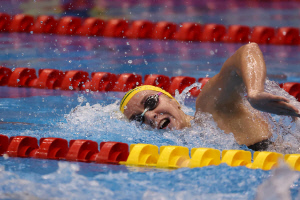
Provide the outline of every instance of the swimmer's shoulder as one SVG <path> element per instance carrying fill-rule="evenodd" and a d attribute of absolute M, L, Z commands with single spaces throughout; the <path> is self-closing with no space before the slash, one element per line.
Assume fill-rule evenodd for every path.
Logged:
<path fill-rule="evenodd" d="M 217 74 L 209 80 L 201 90 L 201 91 L 196 100 L 196 112 L 200 111 L 203 112 L 207 112 L 211 111 L 212 107 L 214 107 L 216 98 L 216 94 L 214 93 L 216 81 L 217 81 L 219 74 Z"/>
<path fill-rule="evenodd" d="M 240 85 L 239 81 L 235 81 L 231 74 L 225 73 L 220 72 L 209 80 L 202 89 L 196 100 L 196 112 L 208 112 L 212 114 L 217 113 L 223 112 L 227 112 L 229 110 L 236 110 L 236 105 L 240 103 L 242 100 L 240 93 L 243 91 L 241 87 L 237 87 L 235 86 Z"/>

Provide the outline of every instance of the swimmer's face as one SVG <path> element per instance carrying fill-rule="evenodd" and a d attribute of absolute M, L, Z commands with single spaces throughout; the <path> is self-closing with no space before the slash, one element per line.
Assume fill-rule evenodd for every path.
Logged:
<path fill-rule="evenodd" d="M 157 129 L 164 129 L 168 128 L 172 130 L 177 129 L 181 129 L 190 125 L 186 114 L 180 109 L 180 105 L 175 100 L 170 98 L 163 94 L 159 95 L 159 100 L 157 105 L 155 109 L 147 111 L 144 116 L 144 120 L 143 123 Z M 123 114 L 130 120 L 134 120 L 136 116 L 141 114 L 145 111 L 144 103 L 148 97 L 159 93 L 160 92 L 149 90 L 146 90 L 139 92 L 133 96 L 127 104 Z"/>

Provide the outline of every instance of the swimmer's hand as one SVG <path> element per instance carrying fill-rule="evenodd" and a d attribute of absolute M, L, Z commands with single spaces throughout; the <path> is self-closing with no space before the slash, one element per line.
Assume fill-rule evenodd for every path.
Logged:
<path fill-rule="evenodd" d="M 275 95 L 265 92 L 260 92 L 254 91 L 248 93 L 248 100 L 252 106 L 253 107 L 258 110 L 275 114 L 280 115 L 284 115 L 291 116 L 300 117 L 299 110 L 294 106 L 290 104 L 288 99 L 287 98 Z"/>

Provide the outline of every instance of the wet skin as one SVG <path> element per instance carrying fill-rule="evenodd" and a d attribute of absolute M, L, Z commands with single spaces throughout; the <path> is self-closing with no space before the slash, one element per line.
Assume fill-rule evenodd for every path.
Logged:
<path fill-rule="evenodd" d="M 270 125 L 261 113 L 255 111 L 255 109 L 265 112 L 281 115 L 299 117 L 298 109 L 289 103 L 289 99 L 264 92 L 264 85 L 266 77 L 266 68 L 262 53 L 257 44 L 252 43 L 243 46 L 236 51 L 232 56 L 225 61 L 220 72 L 212 78 L 203 88 L 196 101 L 196 110 L 195 117 L 200 112 L 210 113 L 219 127 L 226 133 L 233 133 L 238 144 L 244 144 L 248 146 L 267 139 L 272 136 Z M 177 102 L 164 95 L 160 95 L 158 105 L 154 110 L 146 112 L 145 117 L 145 123 L 154 128 L 161 128 L 180 129 L 190 126 L 190 121 L 193 117 L 186 115 L 180 108 Z M 151 91 L 141 91 L 134 96 L 128 103 L 124 113 L 129 120 L 135 115 L 141 114 L 144 110 L 144 101 L 150 95 L 156 94 L 159 92 Z M 247 94 L 247 98 L 252 107 L 246 106 L 241 95 L 246 90 Z M 201 119 L 194 118 L 201 125 Z M 165 124 L 166 120 L 171 122 Z"/>
<path fill-rule="evenodd" d="M 163 94 L 159 96 L 159 101 L 156 108 L 145 113 L 145 119 L 144 123 L 151 126 L 153 128 L 159 129 L 162 128 L 168 128 L 172 130 L 177 129 L 181 129 L 185 127 L 190 127 L 190 121 L 192 117 L 187 115 L 180 109 L 180 105 L 175 100 L 170 98 Z M 143 113 L 144 109 L 144 103 L 147 97 L 157 94 L 159 92 L 149 90 L 145 90 L 140 92 L 133 96 L 128 103 L 124 112 L 125 116 L 129 119 L 134 119 L 134 116 Z"/>
<path fill-rule="evenodd" d="M 233 133 L 234 136 L 238 144 L 244 144 L 248 146 L 272 137 L 271 128 L 268 122 L 261 113 L 254 109 L 275 114 L 299 117 L 298 109 L 289 103 L 289 100 L 284 97 L 274 95 L 264 91 L 264 87 L 266 76 L 266 66 L 261 52 L 257 44 L 253 43 L 243 46 L 236 51 L 231 57 L 226 60 L 222 67 L 220 72 L 212 78 L 210 80 L 205 86 L 197 98 L 196 103 L 196 112 L 207 112 L 211 114 L 219 127 L 227 133 Z M 252 107 L 246 106 L 241 95 L 246 91 L 248 100 Z"/>

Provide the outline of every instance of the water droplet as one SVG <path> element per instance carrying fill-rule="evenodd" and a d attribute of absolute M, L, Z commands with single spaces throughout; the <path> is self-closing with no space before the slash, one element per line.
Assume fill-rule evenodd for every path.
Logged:
<path fill-rule="evenodd" d="M 144 62 L 147 66 L 148 64 L 148 63 L 146 59 L 144 59 Z"/>
<path fill-rule="evenodd" d="M 8 154 L 4 153 L 6 154 L 3 154 L 3 157 L 6 161 L 9 157 Z M 1 171 L 1 170 L 0 169 L 0 171 Z M 4 170 L 3 169 L 3 171 L 4 171 Z"/>

